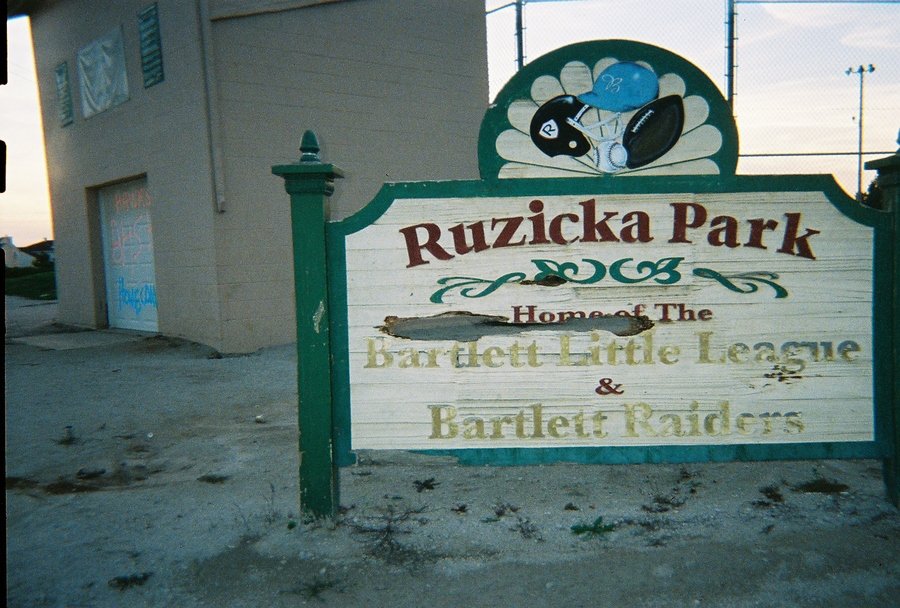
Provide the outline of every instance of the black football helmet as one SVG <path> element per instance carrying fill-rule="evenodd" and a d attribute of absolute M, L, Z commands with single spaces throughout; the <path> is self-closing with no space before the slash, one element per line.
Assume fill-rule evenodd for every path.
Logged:
<path fill-rule="evenodd" d="M 530 126 L 530 135 L 533 142 L 540 150 L 549 156 L 565 155 L 574 157 L 578 157 L 586 154 L 591 150 L 591 145 L 586 136 L 570 123 L 578 123 L 581 117 L 590 107 L 571 95 L 562 95 L 550 99 L 538 108 L 533 117 Z"/>

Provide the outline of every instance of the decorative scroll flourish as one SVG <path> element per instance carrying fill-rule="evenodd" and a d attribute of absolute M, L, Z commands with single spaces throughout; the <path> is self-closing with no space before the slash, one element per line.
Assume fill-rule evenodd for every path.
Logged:
<path fill-rule="evenodd" d="M 434 292 L 430 298 L 430 302 L 438 304 L 443 303 L 443 296 L 449 292 L 460 288 L 460 295 L 467 298 L 479 298 L 489 295 L 507 283 L 518 283 L 526 279 L 526 274 L 519 272 L 506 274 L 494 280 L 490 280 L 471 277 L 443 277 L 436 282 L 444 287 Z M 485 285 L 481 290 L 477 289 L 478 285 Z"/>
<path fill-rule="evenodd" d="M 695 268 L 692 273 L 696 276 L 715 280 L 730 290 L 739 293 L 752 293 L 759 290 L 759 284 L 767 285 L 774 290 L 776 299 L 784 298 L 789 295 L 787 290 L 774 281 L 780 277 L 777 273 L 758 271 L 748 272 L 726 276 L 707 268 Z M 736 280 L 740 285 L 736 284 Z"/>
<path fill-rule="evenodd" d="M 606 276 L 607 270 L 604 264 L 596 260 L 590 259 L 582 260 L 593 267 L 593 274 L 585 278 L 577 278 L 580 271 L 579 265 L 572 262 L 559 263 L 551 260 L 541 259 L 531 260 L 539 271 L 531 282 L 541 284 L 554 277 L 561 280 L 561 282 L 572 282 L 582 284 L 592 284 L 600 281 Z"/>
<path fill-rule="evenodd" d="M 681 274 L 675 269 L 684 258 L 680 257 L 661 258 L 657 262 L 644 261 L 637 264 L 636 269 L 639 274 L 650 273 L 633 279 L 622 275 L 622 267 L 633 258 L 625 258 L 610 264 L 610 277 L 618 282 L 628 284 L 640 283 L 652 279 L 657 283 L 665 285 L 677 283 L 681 278 Z M 665 275 L 665 278 L 659 278 L 659 275 Z"/>
<path fill-rule="evenodd" d="M 677 269 L 684 257 L 668 257 L 653 261 L 649 260 L 639 262 L 630 270 L 625 268 L 634 258 L 622 258 L 608 265 L 593 259 L 582 259 L 586 267 L 574 262 L 561 262 L 545 259 L 530 260 L 537 270 L 530 280 L 524 272 L 507 273 L 493 280 L 465 276 L 443 277 L 436 282 L 442 287 L 431 295 L 430 301 L 437 304 L 444 303 L 444 295 L 458 290 L 459 295 L 465 298 L 481 298 L 491 294 L 504 285 L 513 283 L 556 287 L 569 282 L 584 285 L 596 284 L 606 279 L 625 285 L 641 283 L 651 280 L 660 285 L 672 285 L 681 281 L 683 274 Z M 726 276 L 709 268 L 694 268 L 693 276 L 714 280 L 731 291 L 745 294 L 757 292 L 761 284 L 773 288 L 776 298 L 786 298 L 789 292 L 775 281 L 780 277 L 776 273 L 761 271 L 748 272 Z"/>
<path fill-rule="evenodd" d="M 623 267 L 634 259 L 625 257 L 610 264 L 608 269 L 604 263 L 593 259 L 581 259 L 587 266 L 582 274 L 582 266 L 574 262 L 558 262 L 546 259 L 530 260 L 537 270 L 532 279 L 526 280 L 527 274 L 520 272 L 508 273 L 493 280 L 474 277 L 458 276 L 441 278 L 437 282 L 442 288 L 434 292 L 429 299 L 433 303 L 443 303 L 443 298 L 447 293 L 459 290 L 459 295 L 466 298 L 480 298 L 491 294 L 502 286 L 509 283 L 536 284 L 544 286 L 556 286 L 571 282 L 585 285 L 598 283 L 607 277 L 619 283 L 628 284 L 640 283 L 651 279 L 657 283 L 666 285 L 676 283 L 680 280 L 681 276 L 676 267 L 684 258 L 672 257 L 653 261 L 643 261 L 636 264 L 637 277 L 624 276 Z"/>

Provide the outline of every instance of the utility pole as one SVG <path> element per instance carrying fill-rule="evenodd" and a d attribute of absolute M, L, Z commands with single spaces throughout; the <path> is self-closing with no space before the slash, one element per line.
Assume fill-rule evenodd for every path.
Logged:
<path fill-rule="evenodd" d="M 523 12 L 525 0 L 515 0 L 516 20 L 517 59 L 517 70 L 521 70 L 524 66 L 524 17 Z"/>
<path fill-rule="evenodd" d="M 850 67 L 845 70 L 846 75 L 859 74 L 859 104 L 858 127 L 858 167 L 857 171 L 858 175 L 857 195 L 856 197 L 858 202 L 862 202 L 863 198 L 862 189 L 862 178 L 863 166 L 862 162 L 863 152 L 863 108 L 864 80 L 865 74 L 874 72 L 875 68 L 872 64 L 868 64 L 867 68 L 861 65 L 857 68 Z"/>
<path fill-rule="evenodd" d="M 734 114 L 734 103 L 735 57 L 735 20 L 736 16 L 735 5 L 735 0 L 726 0 L 726 60 L 727 64 L 726 79 L 726 99 L 733 116 Z"/>
<path fill-rule="evenodd" d="M 527 0 L 514 0 L 514 1 L 495 8 L 486 12 L 485 15 L 489 15 L 512 6 L 515 6 L 515 25 L 516 47 L 516 59 L 517 71 L 524 67 L 524 6 Z M 535 2 L 542 0 L 531 0 Z"/>

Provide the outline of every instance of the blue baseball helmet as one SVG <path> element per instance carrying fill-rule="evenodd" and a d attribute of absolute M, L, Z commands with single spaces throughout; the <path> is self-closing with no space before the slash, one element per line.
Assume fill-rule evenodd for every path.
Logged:
<path fill-rule="evenodd" d="M 579 100 L 585 104 L 598 108 L 614 112 L 625 112 L 639 108 L 658 97 L 659 91 L 659 83 L 657 75 L 651 70 L 634 62 L 623 61 L 611 65 L 601 72 L 594 84 L 592 91 L 578 96 Z"/>

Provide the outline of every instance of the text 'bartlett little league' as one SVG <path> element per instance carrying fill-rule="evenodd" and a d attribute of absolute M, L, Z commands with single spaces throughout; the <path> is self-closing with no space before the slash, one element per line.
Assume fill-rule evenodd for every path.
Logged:
<path fill-rule="evenodd" d="M 777 342 L 762 340 L 750 343 L 722 341 L 711 331 L 696 332 L 694 345 L 658 344 L 651 331 L 632 338 L 610 338 L 606 332 L 594 331 L 585 334 L 564 334 L 556 336 L 557 346 L 551 352 L 543 350 L 537 341 L 523 342 L 517 340 L 505 345 L 483 345 L 476 342 L 454 342 L 451 346 L 423 349 L 398 345 L 397 341 L 379 337 L 366 339 L 366 369 L 491 368 L 536 368 L 545 366 L 574 367 L 612 365 L 673 365 L 685 361 L 701 364 L 735 365 L 758 364 L 767 366 L 778 365 L 783 371 L 793 373 L 803 371 L 809 363 L 850 363 L 857 359 L 862 348 L 855 340 L 824 341 L 792 340 Z"/>

